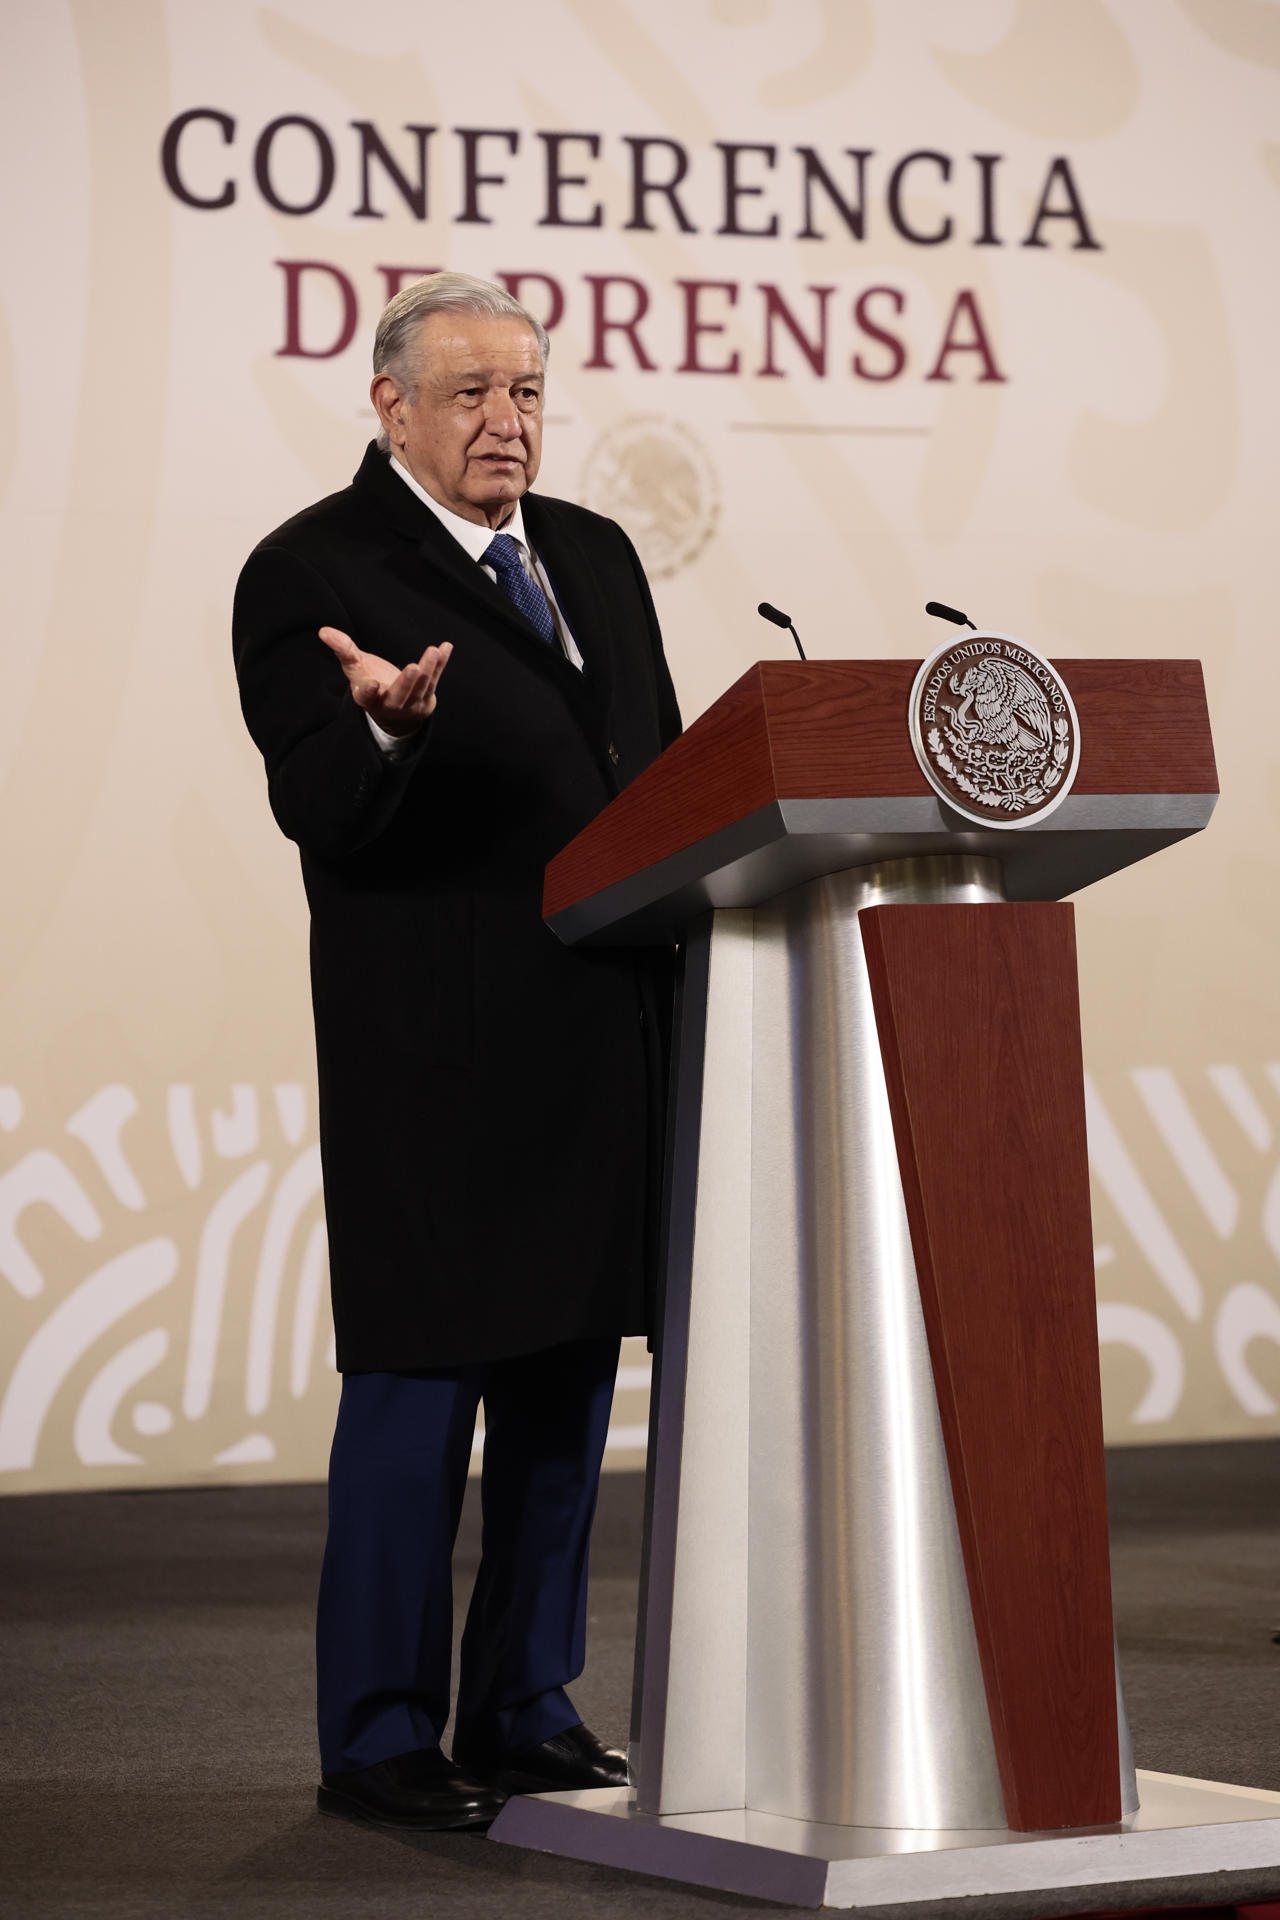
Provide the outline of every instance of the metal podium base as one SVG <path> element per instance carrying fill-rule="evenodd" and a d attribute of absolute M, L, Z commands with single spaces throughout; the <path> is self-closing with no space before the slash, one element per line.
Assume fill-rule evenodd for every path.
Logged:
<path fill-rule="evenodd" d="M 638 1814 L 628 1788 L 515 1798 L 508 1802 L 489 1833 L 492 1840 L 794 1906 L 854 1910 L 906 1920 L 919 1908 L 934 1920 L 981 1897 L 983 1920 L 1029 1920 L 1153 1902 L 1232 1901 L 1280 1896 L 1280 1793 L 1139 1771 L 1140 1810 L 1118 1827 L 1040 1834 L 997 1831 L 920 1831 L 823 1825 L 744 1809 L 664 1816 Z"/>

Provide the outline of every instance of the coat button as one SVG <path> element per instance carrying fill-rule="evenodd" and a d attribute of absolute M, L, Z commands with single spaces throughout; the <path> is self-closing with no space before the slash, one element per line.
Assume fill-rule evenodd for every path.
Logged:
<path fill-rule="evenodd" d="M 620 756 L 615 744 L 611 742 L 608 748 L 608 755 L 612 764 L 616 766 L 619 762 Z"/>

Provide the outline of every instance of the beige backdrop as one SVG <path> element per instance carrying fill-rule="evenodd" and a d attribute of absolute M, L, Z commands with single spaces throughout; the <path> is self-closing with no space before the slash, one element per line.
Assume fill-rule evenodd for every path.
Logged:
<path fill-rule="evenodd" d="M 753 614 L 762 596 L 790 609 L 813 656 L 920 655 L 942 637 L 920 608 L 935 595 L 1058 656 L 1199 654 L 1205 661 L 1225 795 L 1209 833 L 1093 890 L 1078 902 L 1108 1433 L 1121 1442 L 1280 1432 L 1280 1040 L 1275 973 L 1280 752 L 1273 709 L 1276 541 L 1280 6 L 1261 0 L 629 0 L 491 0 L 483 11 L 438 1 L 9 0 L 2 14 L 0 424 L 5 666 L 0 721 L 4 898 L 0 1086 L 0 1484 L 13 1490 L 321 1474 L 334 1400 L 300 882 L 239 718 L 227 644 L 231 588 L 247 549 L 284 516 L 349 479 L 369 433 L 366 348 L 390 268 L 541 274 L 524 292 L 546 314 L 559 286 L 544 486 L 622 518 L 648 561 L 686 718 L 784 640 Z M 660 195 L 634 225 L 629 137 L 681 143 L 684 229 Z M 610 1462 L 638 1465 L 649 1375 L 634 1342 L 616 1408 Z M 269 191 L 296 207 L 315 197 L 327 140 L 335 184 L 312 213 L 273 209 L 254 180 L 254 148 L 273 119 L 291 115 L 264 153 Z M 187 205 L 164 183 L 160 145 L 174 117 L 196 107 L 235 121 L 193 120 L 177 142 L 178 179 L 217 208 Z M 599 226 L 546 225 L 547 132 L 598 135 L 559 145 L 563 215 Z M 853 209 L 853 151 L 867 154 L 861 239 L 812 173 L 817 163 Z M 407 195 L 375 154 L 363 196 L 356 122 L 369 123 L 401 170 Z M 477 220 L 468 220 L 461 128 L 513 132 L 478 142 Z M 426 219 L 415 217 L 416 126 L 429 126 Z M 754 148 L 732 157 L 743 194 L 725 215 L 723 144 Z M 593 301 L 610 321 L 649 307 L 635 334 L 595 331 Z M 285 353 L 287 281 L 304 354 Z M 807 230 L 800 147 L 813 154 Z M 685 339 L 686 300 L 710 330 Z M 677 152 L 647 149 L 655 178 Z"/>

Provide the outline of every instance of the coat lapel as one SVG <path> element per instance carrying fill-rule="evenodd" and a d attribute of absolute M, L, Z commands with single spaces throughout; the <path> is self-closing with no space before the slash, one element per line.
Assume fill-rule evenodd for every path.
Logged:
<path fill-rule="evenodd" d="M 483 625 L 505 644 L 518 650 L 523 662 L 548 675 L 569 701 L 597 751 L 602 747 L 598 736 L 612 693 L 613 667 L 605 596 L 581 544 L 564 529 L 560 516 L 535 496 L 526 495 L 521 505 L 528 537 L 550 580 L 558 602 L 585 662 L 582 673 L 547 643 L 422 502 L 391 472 L 388 457 L 372 443 L 354 480 L 356 493 L 384 525 L 388 525 L 406 541 L 400 570 L 420 580 L 423 565 L 432 571 L 434 591 L 446 583 L 473 617 L 483 617 Z"/>
<path fill-rule="evenodd" d="M 521 506 L 528 537 L 549 579 L 558 602 L 585 663 L 585 681 L 596 709 L 606 714 L 613 694 L 614 666 L 607 598 L 583 544 L 565 526 L 563 516 L 555 512 L 555 503 L 547 503 L 535 495 L 526 495 Z"/>
<path fill-rule="evenodd" d="M 487 613 L 487 624 L 498 623 L 508 637 L 517 636 L 555 664 L 555 655 L 526 618 L 441 525 L 438 519 L 392 471 L 386 454 L 371 444 L 355 477 L 355 491 L 384 526 L 390 526 L 405 542 L 405 565 L 398 569 L 412 575 L 424 564 L 443 576 L 470 604 L 470 611 Z"/>

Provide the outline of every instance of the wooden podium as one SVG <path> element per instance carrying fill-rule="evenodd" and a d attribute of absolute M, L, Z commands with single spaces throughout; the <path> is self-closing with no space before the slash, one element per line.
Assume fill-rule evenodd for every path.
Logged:
<path fill-rule="evenodd" d="M 916 762 L 905 718 L 917 661 L 759 663 L 565 849 L 547 870 L 547 922 L 566 941 L 685 942 L 668 1152 L 664 1314 L 656 1362 L 629 1791 L 511 1801 L 493 1837 L 799 1903 L 853 1904 L 867 1862 L 964 1854 L 1070 1828 L 1111 1844 L 1141 1823 L 1114 1657 L 1073 909 L 1059 899 L 1206 826 L 1218 789 L 1199 663 L 1083 660 L 1059 664 L 1080 721 L 1075 784 L 1052 813 L 1013 832 L 965 819 L 939 799 Z"/>

